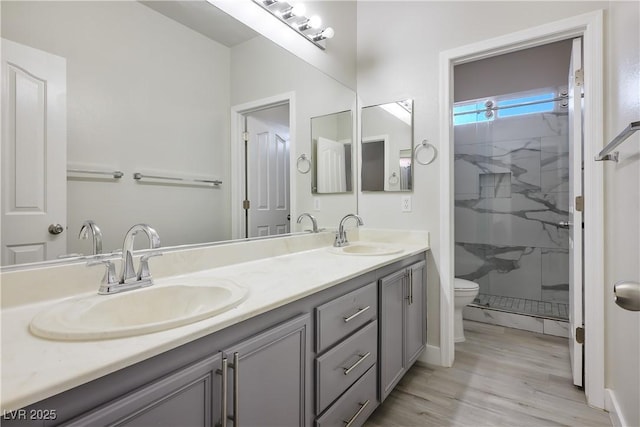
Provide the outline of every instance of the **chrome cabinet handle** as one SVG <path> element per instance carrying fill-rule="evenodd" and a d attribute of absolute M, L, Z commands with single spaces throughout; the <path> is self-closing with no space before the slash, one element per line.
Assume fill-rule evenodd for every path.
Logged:
<path fill-rule="evenodd" d="M 409 298 L 409 305 L 412 305 L 413 303 L 413 269 L 410 269 L 409 272 L 409 289 L 410 293 Z"/>
<path fill-rule="evenodd" d="M 233 385 L 234 383 L 233 409 L 234 411 L 233 416 L 229 416 L 228 418 L 234 421 L 234 427 L 239 427 L 239 365 L 239 356 L 238 352 L 235 352 L 233 358 L 233 364 L 232 368 L 234 369 Z"/>
<path fill-rule="evenodd" d="M 572 223 L 569 221 L 559 221 L 557 225 L 558 225 L 558 227 L 567 229 L 571 227 Z"/>
<path fill-rule="evenodd" d="M 225 356 L 222 360 L 221 370 L 217 370 L 217 373 L 221 375 L 222 379 L 221 380 L 222 395 L 221 400 L 221 412 L 220 423 L 215 425 L 221 427 L 226 427 L 227 413 L 227 405 L 228 401 L 227 394 L 227 382 L 228 376 L 227 372 L 228 366 L 228 360 Z"/>
<path fill-rule="evenodd" d="M 347 375 L 367 358 L 369 357 L 371 353 L 367 351 L 367 353 L 363 355 L 359 355 L 359 359 L 352 365 L 348 368 L 343 368 L 344 370 L 344 375 Z"/>
<path fill-rule="evenodd" d="M 370 306 L 366 306 L 366 307 L 360 309 L 359 308 L 357 312 L 352 315 L 348 317 L 344 317 L 344 321 L 345 323 L 350 321 L 361 314 L 370 309 Z"/>
<path fill-rule="evenodd" d="M 360 407 L 356 413 L 348 420 L 343 420 L 344 424 L 345 422 L 345 427 L 351 427 L 351 426 L 368 405 L 370 402 L 370 400 L 367 400 L 363 403 L 359 403 Z"/>
<path fill-rule="evenodd" d="M 48 228 L 48 232 L 53 235 L 57 235 L 62 233 L 64 231 L 64 227 L 60 224 L 50 224 Z"/>

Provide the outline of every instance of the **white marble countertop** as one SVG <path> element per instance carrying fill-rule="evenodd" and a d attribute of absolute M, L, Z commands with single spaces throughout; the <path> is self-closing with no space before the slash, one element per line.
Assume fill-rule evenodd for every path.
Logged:
<path fill-rule="evenodd" d="M 173 280 L 189 277 L 230 279 L 250 289 L 249 297 L 237 307 L 214 317 L 169 330 L 132 337 L 91 341 L 56 341 L 39 338 L 29 333 L 29 323 L 34 316 L 50 306 L 70 297 L 95 294 L 99 283 L 82 292 L 67 292 L 60 297 L 50 296 L 46 299 L 28 303 L 3 304 L 1 314 L 2 325 L 1 374 L 1 410 L 6 411 L 18 409 L 116 371 L 255 316 L 297 300 L 393 262 L 429 249 L 428 232 L 380 232 L 362 230 L 359 237 L 367 240 L 393 243 L 401 246 L 403 251 L 392 255 L 372 256 L 352 256 L 340 255 L 330 252 L 324 239 L 317 248 L 300 250 L 304 245 L 280 255 L 266 257 L 257 255 L 255 260 L 193 271 L 185 275 L 169 275 L 155 279 L 157 285 L 168 284 Z M 3 299 L 16 300 L 9 289 L 5 289 L 3 284 Z M 244 250 L 251 250 L 251 242 L 243 242 Z M 32 285 L 26 292 L 36 293 Z M 50 289 L 52 285 L 48 283 L 47 292 L 51 293 Z"/>

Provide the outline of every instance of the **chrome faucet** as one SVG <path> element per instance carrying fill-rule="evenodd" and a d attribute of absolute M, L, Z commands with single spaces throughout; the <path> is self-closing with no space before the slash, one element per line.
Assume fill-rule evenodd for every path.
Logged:
<path fill-rule="evenodd" d="M 318 229 L 317 222 L 316 218 L 312 215 L 308 213 L 303 213 L 299 215 L 297 219 L 297 223 L 300 224 L 302 221 L 304 217 L 308 217 L 311 220 L 312 224 L 312 232 L 314 233 L 318 233 Z"/>
<path fill-rule="evenodd" d="M 140 281 L 143 277 L 144 272 L 149 279 L 148 257 L 160 254 L 155 253 L 146 255 L 141 257 L 139 272 L 136 274 L 133 264 L 133 247 L 136 234 L 143 231 L 147 236 L 149 240 L 151 249 L 156 249 L 160 247 L 160 239 L 158 234 L 155 229 L 146 224 L 136 224 L 126 233 L 123 245 L 122 258 L 123 267 L 120 279 L 120 283 L 125 284 Z"/>
<path fill-rule="evenodd" d="M 352 218 L 356 220 L 358 226 L 365 225 L 361 217 L 355 214 L 348 214 L 341 219 L 334 243 L 333 247 L 341 247 L 345 246 L 349 244 L 344 226 L 344 224 L 348 219 Z"/>
<path fill-rule="evenodd" d="M 102 254 L 102 233 L 100 229 L 97 225 L 93 220 L 85 220 L 82 225 L 79 233 L 78 238 L 84 240 L 88 238 L 89 232 L 92 237 L 93 251 L 93 255 Z"/>
<path fill-rule="evenodd" d="M 153 283 L 149 268 L 148 262 L 149 258 L 163 255 L 159 252 L 149 252 L 142 255 L 140 259 L 139 268 L 137 274 L 134 268 L 133 261 L 133 249 L 135 236 L 140 232 L 144 232 L 147 236 L 149 240 L 151 249 L 156 249 L 160 247 L 160 239 L 158 234 L 155 229 L 146 224 L 136 224 L 126 233 L 123 245 L 122 256 L 122 273 L 117 277 L 115 266 L 111 260 L 101 259 L 91 261 L 86 265 L 91 266 L 105 263 L 107 270 L 98 292 L 100 294 L 110 294 L 135 289 L 152 285 Z"/>

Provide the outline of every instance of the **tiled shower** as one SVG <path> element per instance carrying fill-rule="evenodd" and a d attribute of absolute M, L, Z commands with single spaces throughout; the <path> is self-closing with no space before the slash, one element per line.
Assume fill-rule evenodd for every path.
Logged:
<path fill-rule="evenodd" d="M 552 112 L 524 114 L 501 118 L 499 113 L 490 120 L 455 125 L 455 276 L 477 282 L 481 288 L 474 305 L 505 311 L 561 320 L 568 318 L 569 292 L 569 231 L 558 224 L 562 221 L 568 221 L 569 169 L 568 120 L 567 110 L 555 104 Z"/>

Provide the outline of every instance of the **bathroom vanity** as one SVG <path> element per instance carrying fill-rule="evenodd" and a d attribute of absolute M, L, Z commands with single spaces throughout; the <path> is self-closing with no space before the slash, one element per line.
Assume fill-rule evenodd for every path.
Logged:
<path fill-rule="evenodd" d="M 284 245 L 285 249 L 272 249 L 267 241 L 237 243 L 233 245 L 255 245 L 253 253 L 263 253 L 263 258 L 201 270 L 197 266 L 179 279 L 232 278 L 249 289 L 249 297 L 237 307 L 212 318 L 160 332 L 123 338 L 87 341 L 57 341 L 38 338 L 21 329 L 29 315 L 47 306 L 47 302 L 3 309 L 3 323 L 15 313 L 9 337 L 22 338 L 12 350 L 6 350 L 6 333 L 3 342 L 3 425 L 68 425 L 72 426 L 123 425 L 239 425 L 243 426 L 290 425 L 361 425 L 419 356 L 426 343 L 426 281 L 425 254 L 428 249 L 428 233 L 384 233 L 374 237 L 402 249 L 394 254 L 370 256 L 334 253 L 323 234 L 273 239 L 273 245 Z M 159 278 L 155 286 L 173 282 L 175 275 Z M 168 253 L 163 263 L 187 256 Z M 21 359 L 19 353 L 36 350 L 40 352 Z"/>

